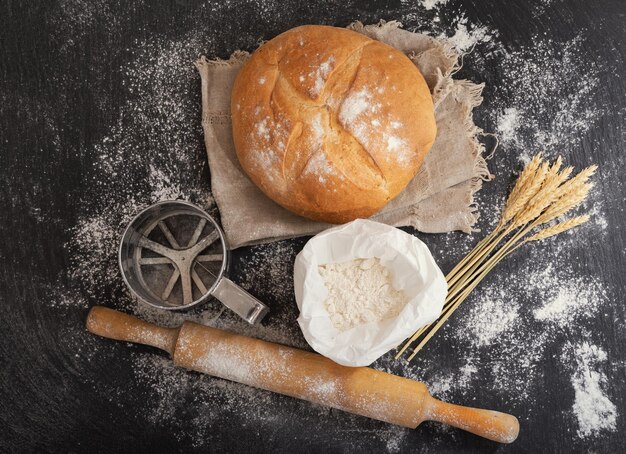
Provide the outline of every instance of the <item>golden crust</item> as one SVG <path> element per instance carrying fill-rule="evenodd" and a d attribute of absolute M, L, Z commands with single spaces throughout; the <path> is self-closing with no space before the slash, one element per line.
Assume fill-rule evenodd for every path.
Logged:
<path fill-rule="evenodd" d="M 414 176 L 435 139 L 436 129 L 431 95 L 422 75 L 412 62 L 400 51 L 347 29 L 324 26 L 302 26 L 287 31 L 261 46 L 244 65 L 235 80 L 231 101 L 234 143 L 239 161 L 253 182 L 269 197 L 286 208 L 307 218 L 334 223 L 340 223 L 373 215 L 402 191 Z"/>

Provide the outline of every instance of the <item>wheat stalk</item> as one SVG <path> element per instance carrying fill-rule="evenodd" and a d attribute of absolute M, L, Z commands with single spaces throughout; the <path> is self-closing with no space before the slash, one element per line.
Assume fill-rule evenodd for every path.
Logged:
<path fill-rule="evenodd" d="M 453 282 L 461 277 L 456 274 L 469 262 L 473 262 L 483 256 L 499 243 L 506 223 L 515 216 L 521 207 L 525 204 L 528 199 L 527 194 L 536 192 L 541 184 L 547 172 L 547 164 L 543 163 L 540 152 L 532 158 L 523 170 L 517 180 L 505 204 L 502 215 L 496 228 L 476 245 L 449 273 L 446 277 L 446 279 Z"/>
<path fill-rule="evenodd" d="M 538 226 L 553 221 L 583 203 L 594 185 L 588 181 L 597 169 L 597 165 L 589 166 L 570 179 L 572 167 L 561 169 L 563 160 L 559 156 L 552 165 L 543 161 L 541 154 L 536 154 L 521 173 L 505 203 L 501 217 L 495 229 L 477 244 L 475 248 L 460 261 L 446 277 L 448 284 L 448 292 L 440 318 L 435 322 L 416 331 L 397 353 L 396 358 L 400 357 L 414 341 L 421 339 L 408 358 L 409 362 L 434 335 L 474 289 L 497 264 L 524 244 L 544 239 L 572 229 L 588 221 L 589 215 L 578 216 L 562 221 L 531 234 Z"/>
<path fill-rule="evenodd" d="M 587 215 L 580 216 L 574 217 L 543 229 L 531 236 L 524 240 L 524 242 L 537 241 L 559 234 L 574 228 L 587 222 L 591 218 Z"/>
<path fill-rule="evenodd" d="M 548 171 L 548 164 L 543 162 L 540 152 L 532 158 L 523 170 L 516 182 L 505 204 L 502 215 L 496 228 L 475 246 L 476 247 L 460 261 L 450 272 L 445 278 L 452 284 L 463 276 L 457 274 L 468 263 L 473 264 L 494 249 L 504 236 L 511 231 L 504 228 L 508 221 L 514 217 L 526 203 L 530 197 L 536 193 L 541 185 Z"/>

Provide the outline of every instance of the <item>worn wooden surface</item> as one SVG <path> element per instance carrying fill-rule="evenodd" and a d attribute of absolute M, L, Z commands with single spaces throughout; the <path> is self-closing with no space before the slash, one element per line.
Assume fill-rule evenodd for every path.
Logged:
<path fill-rule="evenodd" d="M 124 85 L 128 74 L 122 70 L 134 60 L 137 49 L 155 40 L 183 42 L 193 32 L 204 54 L 225 58 L 236 48 L 253 49 L 258 41 L 300 24 L 321 23 L 342 26 L 356 19 L 366 22 L 402 18 L 407 28 L 428 29 L 429 12 L 411 1 L 294 2 L 288 5 L 268 1 L 207 3 L 193 0 L 146 2 L 67 1 L 23 2 L 3 0 L 0 9 L 0 300 L 4 308 L 0 321 L 0 451 L 7 452 L 222 451 L 292 451 L 521 452 L 620 452 L 626 448 L 625 422 L 626 404 L 625 258 L 623 165 L 624 147 L 626 9 L 621 1 L 557 1 L 525 4 L 490 1 L 450 1 L 442 15 L 444 21 L 463 13 L 473 22 L 489 25 L 506 49 L 530 48 L 538 34 L 555 42 L 568 41 L 584 30 L 583 62 L 597 69 L 599 84 L 588 102 L 603 108 L 593 127 L 580 132 L 580 140 L 561 151 L 569 162 L 579 167 L 596 161 L 604 170 L 596 197 L 607 226 L 602 233 L 590 228 L 573 249 L 562 252 L 549 243 L 540 254 L 566 254 L 565 266 L 578 276 L 596 276 L 606 290 L 605 307 L 579 330 L 568 330 L 565 341 L 575 342 L 591 335 L 608 354 L 605 390 L 618 411 L 615 428 L 589 437 L 577 437 L 578 426 L 571 412 L 574 394 L 569 377 L 558 364 L 559 349 L 548 347 L 539 366 L 542 372 L 538 398 L 526 404 L 507 402 L 519 389 L 493 391 L 488 351 L 473 363 L 477 376 L 469 390 L 449 396 L 454 402 L 516 413 L 522 424 L 520 438 L 511 446 L 500 446 L 467 434 L 446 432 L 429 423 L 409 432 L 397 432 L 382 423 L 353 417 L 283 397 L 224 388 L 224 396 L 215 391 L 216 379 L 154 366 L 138 375 L 135 363 L 156 354 L 148 347 L 113 345 L 82 332 L 88 306 L 98 303 L 116 307 L 118 299 L 126 297 L 118 285 L 88 291 L 68 273 L 76 256 L 70 246 L 80 219 L 89 215 L 98 173 L 94 169 L 103 140 L 121 120 L 123 109 L 136 96 Z M 377 366 L 399 374 L 410 372 L 426 382 L 437 368 L 454 371 L 464 354 L 463 343 L 442 335 L 432 341 L 412 370 L 387 360 Z M 297 310 L 289 292 L 273 292 L 267 282 L 290 275 L 266 266 L 247 288 L 269 303 L 276 325 L 295 335 L 292 344 L 303 345 L 296 327 Z M 494 100 L 505 104 L 507 93 L 498 89 L 502 68 L 473 64 L 470 55 L 459 76 L 486 82 L 485 102 L 475 113 L 477 124 L 494 131 Z M 498 178 L 483 189 L 478 203 L 493 207 L 503 196 L 520 166 L 518 146 L 501 148 L 489 165 Z M 199 82 L 191 77 L 186 96 L 193 107 L 188 115 L 197 120 L 188 152 L 202 169 L 186 183 L 209 187 L 200 127 Z M 462 256 L 461 249 L 450 247 L 466 235 L 455 233 L 447 235 L 421 235 L 445 271 Z M 246 281 L 247 264 L 258 259 L 260 248 L 244 248 L 233 255 L 233 280 Z M 538 253 L 525 249 L 497 269 L 494 279 L 513 275 Z M 288 254 L 272 254 L 287 267 L 305 239 L 283 242 Z M 156 129 L 135 152 L 139 155 L 164 139 Z M 462 308 L 446 329 L 453 333 L 464 313 Z M 557 110 L 562 99 L 547 96 L 544 104 Z M 119 179 L 120 187 L 136 184 L 125 175 Z M 67 295 L 75 294 L 83 303 L 73 305 Z M 480 226 L 487 227 L 493 217 L 483 216 Z M 163 372 L 164 380 L 146 376 Z M 263 330 L 247 334 L 267 337 Z"/>

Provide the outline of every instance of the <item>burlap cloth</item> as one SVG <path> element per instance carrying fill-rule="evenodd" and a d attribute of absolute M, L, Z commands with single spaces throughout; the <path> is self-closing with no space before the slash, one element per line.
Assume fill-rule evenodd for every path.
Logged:
<path fill-rule="evenodd" d="M 423 73 L 433 96 L 438 131 L 436 140 L 418 173 L 402 193 L 371 219 L 396 226 L 412 226 L 422 232 L 436 233 L 457 230 L 470 232 L 479 215 L 472 199 L 484 180 L 491 178 L 483 155 L 484 147 L 476 138 L 483 131 L 475 125 L 472 118 L 472 110 L 482 102 L 481 93 L 484 85 L 451 78 L 461 57 L 446 40 L 402 30 L 399 22 L 383 22 L 365 26 L 359 22 L 352 23 L 349 28 L 390 45 L 405 53 Z M 210 169 L 212 192 L 219 210 L 224 231 L 232 248 L 275 240 L 313 234 L 327 228 L 329 224 L 311 221 L 293 214 L 275 203 L 262 193 L 248 178 L 239 165 L 233 144 L 230 117 L 230 98 L 232 86 L 237 72 L 249 56 L 247 52 L 235 51 L 228 61 L 218 60 L 209 61 L 204 56 L 195 63 L 201 75 L 203 117 L 202 121 Z"/>

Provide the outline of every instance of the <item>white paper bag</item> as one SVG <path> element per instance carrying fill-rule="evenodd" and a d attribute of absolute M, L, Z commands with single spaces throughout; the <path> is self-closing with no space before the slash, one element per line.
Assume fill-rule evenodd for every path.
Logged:
<path fill-rule="evenodd" d="M 295 259 L 294 282 L 296 299 L 300 312 L 298 322 L 307 341 L 314 350 L 340 364 L 348 366 L 367 366 L 411 335 L 419 328 L 436 320 L 440 315 L 447 292 L 445 277 L 435 262 L 427 246 L 417 238 L 394 227 L 368 220 L 358 220 L 329 229 L 310 239 Z M 392 272 L 394 288 L 404 291 L 410 299 L 397 317 L 379 322 L 363 324 L 342 332 L 335 328 L 325 307 L 328 291 L 318 269 L 319 265 L 379 257 L 381 263 Z"/>

